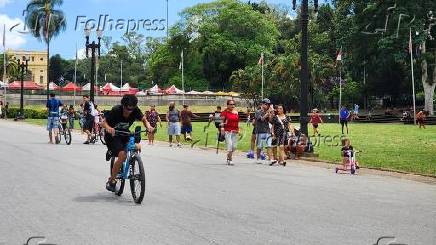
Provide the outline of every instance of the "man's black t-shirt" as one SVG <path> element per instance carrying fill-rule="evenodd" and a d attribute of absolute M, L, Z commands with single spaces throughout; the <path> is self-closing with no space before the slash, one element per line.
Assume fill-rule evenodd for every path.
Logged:
<path fill-rule="evenodd" d="M 123 109 L 122 105 L 117 105 L 112 108 L 112 110 L 105 115 L 105 119 L 108 125 L 113 128 L 120 131 L 129 131 L 130 126 L 136 121 L 141 121 L 144 116 L 140 109 L 136 107 L 129 116 L 130 117 L 126 118 L 123 115 Z"/>

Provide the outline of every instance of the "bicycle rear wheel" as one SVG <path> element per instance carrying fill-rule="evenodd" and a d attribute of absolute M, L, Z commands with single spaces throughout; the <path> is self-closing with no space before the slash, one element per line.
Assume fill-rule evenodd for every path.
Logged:
<path fill-rule="evenodd" d="M 140 156 L 135 156 L 137 157 L 132 158 L 130 163 L 131 165 L 131 174 L 129 178 L 130 179 L 130 183 L 131 193 L 135 203 L 140 204 L 141 204 L 142 201 L 145 195 L 145 173 L 142 160 L 141 160 Z"/>
<path fill-rule="evenodd" d="M 64 137 L 67 145 L 70 145 L 72 140 L 71 131 L 70 129 L 66 129 L 64 132 Z"/>
<path fill-rule="evenodd" d="M 121 178 L 117 178 L 117 183 L 115 189 L 115 193 L 117 196 L 121 196 L 123 192 L 125 183 L 125 180 Z M 112 157 L 111 159 L 110 170 L 110 174 L 112 174 L 112 171 L 115 160 L 115 157 Z"/>

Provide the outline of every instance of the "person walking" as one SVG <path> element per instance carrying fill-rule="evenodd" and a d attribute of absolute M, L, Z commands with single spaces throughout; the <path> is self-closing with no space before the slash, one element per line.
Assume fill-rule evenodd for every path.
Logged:
<path fill-rule="evenodd" d="M 2 118 L 4 118 L 4 113 L 3 115 L 4 110 L 3 101 L 0 101 L 0 118 L 4 119 Z"/>
<path fill-rule="evenodd" d="M 63 105 L 61 101 L 59 99 L 55 98 L 55 94 L 54 93 L 50 93 L 50 98 L 47 102 L 46 106 L 48 110 L 47 130 L 49 131 L 49 144 L 53 144 L 53 133 L 55 133 L 55 138 L 57 138 L 59 127 L 59 123 L 60 109 Z M 56 143 L 58 139 L 55 139 Z"/>
<path fill-rule="evenodd" d="M 169 145 L 172 148 L 173 136 L 177 137 L 176 138 L 178 148 L 179 147 L 181 147 L 180 140 L 181 127 L 180 124 L 181 117 L 180 113 L 175 107 L 175 102 L 170 102 L 169 107 L 169 109 L 166 115 L 166 120 L 168 124 Z"/>
<path fill-rule="evenodd" d="M 3 113 L 4 115 L 4 119 L 7 119 L 8 118 L 9 108 L 9 102 L 5 102 L 7 103 L 5 104 Z"/>
<path fill-rule="evenodd" d="M 312 110 L 312 114 L 311 116 L 310 123 L 312 124 L 313 130 L 313 136 L 320 135 L 319 132 L 319 124 L 324 122 L 318 113 L 318 109 L 316 108 Z"/>
<path fill-rule="evenodd" d="M 74 124 L 76 113 L 73 105 L 70 105 L 68 111 L 69 128 L 72 129 L 74 129 Z"/>
<path fill-rule="evenodd" d="M 89 143 L 95 139 L 92 139 L 92 132 L 94 125 L 94 119 L 95 121 L 94 114 L 94 110 L 95 111 L 93 103 L 90 100 L 88 95 L 84 95 L 83 98 L 83 110 L 84 118 L 83 131 L 87 134 L 87 138 L 84 144 L 91 144 Z"/>
<path fill-rule="evenodd" d="M 154 145 L 154 141 L 155 135 L 157 132 L 157 123 L 159 122 L 161 128 L 162 128 L 162 124 L 161 119 L 158 112 L 157 113 L 155 105 L 151 105 L 149 110 L 146 113 L 146 117 L 150 124 L 154 129 L 153 131 L 149 132 L 148 133 L 148 145 Z"/>
<path fill-rule="evenodd" d="M 221 133 L 221 127 L 222 121 L 221 116 L 222 110 L 221 106 L 217 106 L 215 112 L 211 113 L 209 116 L 209 120 L 207 125 L 204 130 L 205 131 L 210 125 L 213 121 L 218 132 L 217 133 L 217 140 L 220 141 L 224 141 L 220 139 L 224 139 L 224 135 L 222 134 Z"/>
<path fill-rule="evenodd" d="M 227 151 L 227 165 L 233 166 L 233 154 L 237 147 L 237 135 L 239 135 L 239 116 L 238 112 L 235 108 L 235 100 L 231 99 L 227 101 L 227 109 L 221 113 L 221 120 L 222 118 L 221 128 L 222 134 L 225 134 L 225 139 Z"/>
<path fill-rule="evenodd" d="M 425 122 L 426 116 L 430 115 L 429 114 L 428 111 L 419 111 L 416 115 L 416 120 L 419 126 L 419 129 L 424 128 L 425 130 L 426 126 L 425 128 Z"/>
<path fill-rule="evenodd" d="M 348 109 L 344 106 L 341 107 L 339 118 L 340 116 L 340 121 L 342 132 L 343 135 L 344 133 L 344 126 L 346 127 L 347 133 L 348 135 L 348 122 L 350 115 L 350 113 Z"/>
<path fill-rule="evenodd" d="M 273 157 L 271 148 L 272 146 L 272 139 L 271 130 L 269 124 L 271 119 L 274 115 L 274 111 L 270 101 L 268 98 L 262 100 L 260 110 L 257 110 L 255 114 L 255 128 L 257 143 L 257 163 L 262 164 L 261 156 L 261 152 L 264 146 L 267 148 L 267 153 L 271 162 L 271 164 L 275 164 L 276 162 Z"/>
<path fill-rule="evenodd" d="M 182 127 L 181 128 L 181 133 L 183 134 L 185 142 L 186 141 L 192 141 L 192 118 L 199 118 L 199 116 L 193 113 L 189 110 L 189 106 L 185 104 L 184 106 L 183 104 L 183 109 L 180 114 Z"/>
<path fill-rule="evenodd" d="M 285 114 L 286 112 L 282 104 L 277 105 L 277 114 L 273 117 L 271 121 L 272 125 L 272 142 L 274 148 L 278 148 L 279 151 L 278 158 L 273 159 L 278 161 L 279 166 L 280 165 L 286 166 L 285 157 L 285 147 L 288 143 L 288 136 L 289 132 L 294 129 L 291 126 L 291 118 Z M 277 161 L 274 161 L 270 163 L 271 166 L 275 164 Z"/>

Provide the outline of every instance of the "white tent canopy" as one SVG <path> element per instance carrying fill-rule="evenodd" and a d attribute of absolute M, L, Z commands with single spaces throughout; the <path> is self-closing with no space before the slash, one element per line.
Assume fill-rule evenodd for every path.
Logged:
<path fill-rule="evenodd" d="M 186 93 L 184 91 L 179 89 L 174 85 L 173 85 L 164 91 L 168 94 L 182 94 Z"/>
<path fill-rule="evenodd" d="M 126 83 L 122 86 L 121 91 L 129 91 L 131 88 L 129 84 L 130 83 Z"/>
<path fill-rule="evenodd" d="M 154 94 L 162 94 L 163 92 L 163 91 L 157 84 L 152 87 L 153 88 L 148 89 L 149 93 Z"/>
<path fill-rule="evenodd" d="M 202 93 L 194 90 L 191 91 L 186 93 L 186 94 L 197 95 Z"/>
<path fill-rule="evenodd" d="M 50 82 L 49 85 L 49 89 L 52 90 L 56 90 L 60 87 L 53 82 Z"/>
<path fill-rule="evenodd" d="M 117 87 L 111 83 L 106 83 L 102 88 L 103 91 L 120 91 L 120 88 Z"/>
<path fill-rule="evenodd" d="M 146 96 L 147 95 L 144 91 L 140 91 L 136 93 L 136 96 Z"/>
<path fill-rule="evenodd" d="M 0 88 L 8 87 L 7 84 L 1 81 L 0 82 Z"/>

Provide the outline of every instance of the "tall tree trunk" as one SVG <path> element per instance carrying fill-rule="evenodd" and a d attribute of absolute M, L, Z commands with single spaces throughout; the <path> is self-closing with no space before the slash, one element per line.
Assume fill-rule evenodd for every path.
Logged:
<path fill-rule="evenodd" d="M 51 42 L 47 41 L 47 76 L 46 74 L 47 78 L 47 102 L 49 99 L 49 92 L 50 94 L 49 87 L 50 80 L 49 75 L 49 64 L 50 66 L 49 62 L 51 61 L 49 59 L 50 55 L 49 57 L 50 49 L 50 43 Z"/>
<path fill-rule="evenodd" d="M 436 66 L 434 66 L 433 71 L 433 79 L 431 80 L 428 79 L 428 67 L 427 60 L 423 59 L 421 69 L 422 67 L 422 72 L 421 76 L 423 88 L 424 89 L 425 101 L 424 110 L 429 111 L 430 115 L 434 115 L 434 110 L 433 103 L 434 93 L 436 85 Z M 426 52 L 426 44 L 424 41 L 422 48 L 422 54 L 424 55 Z"/>

